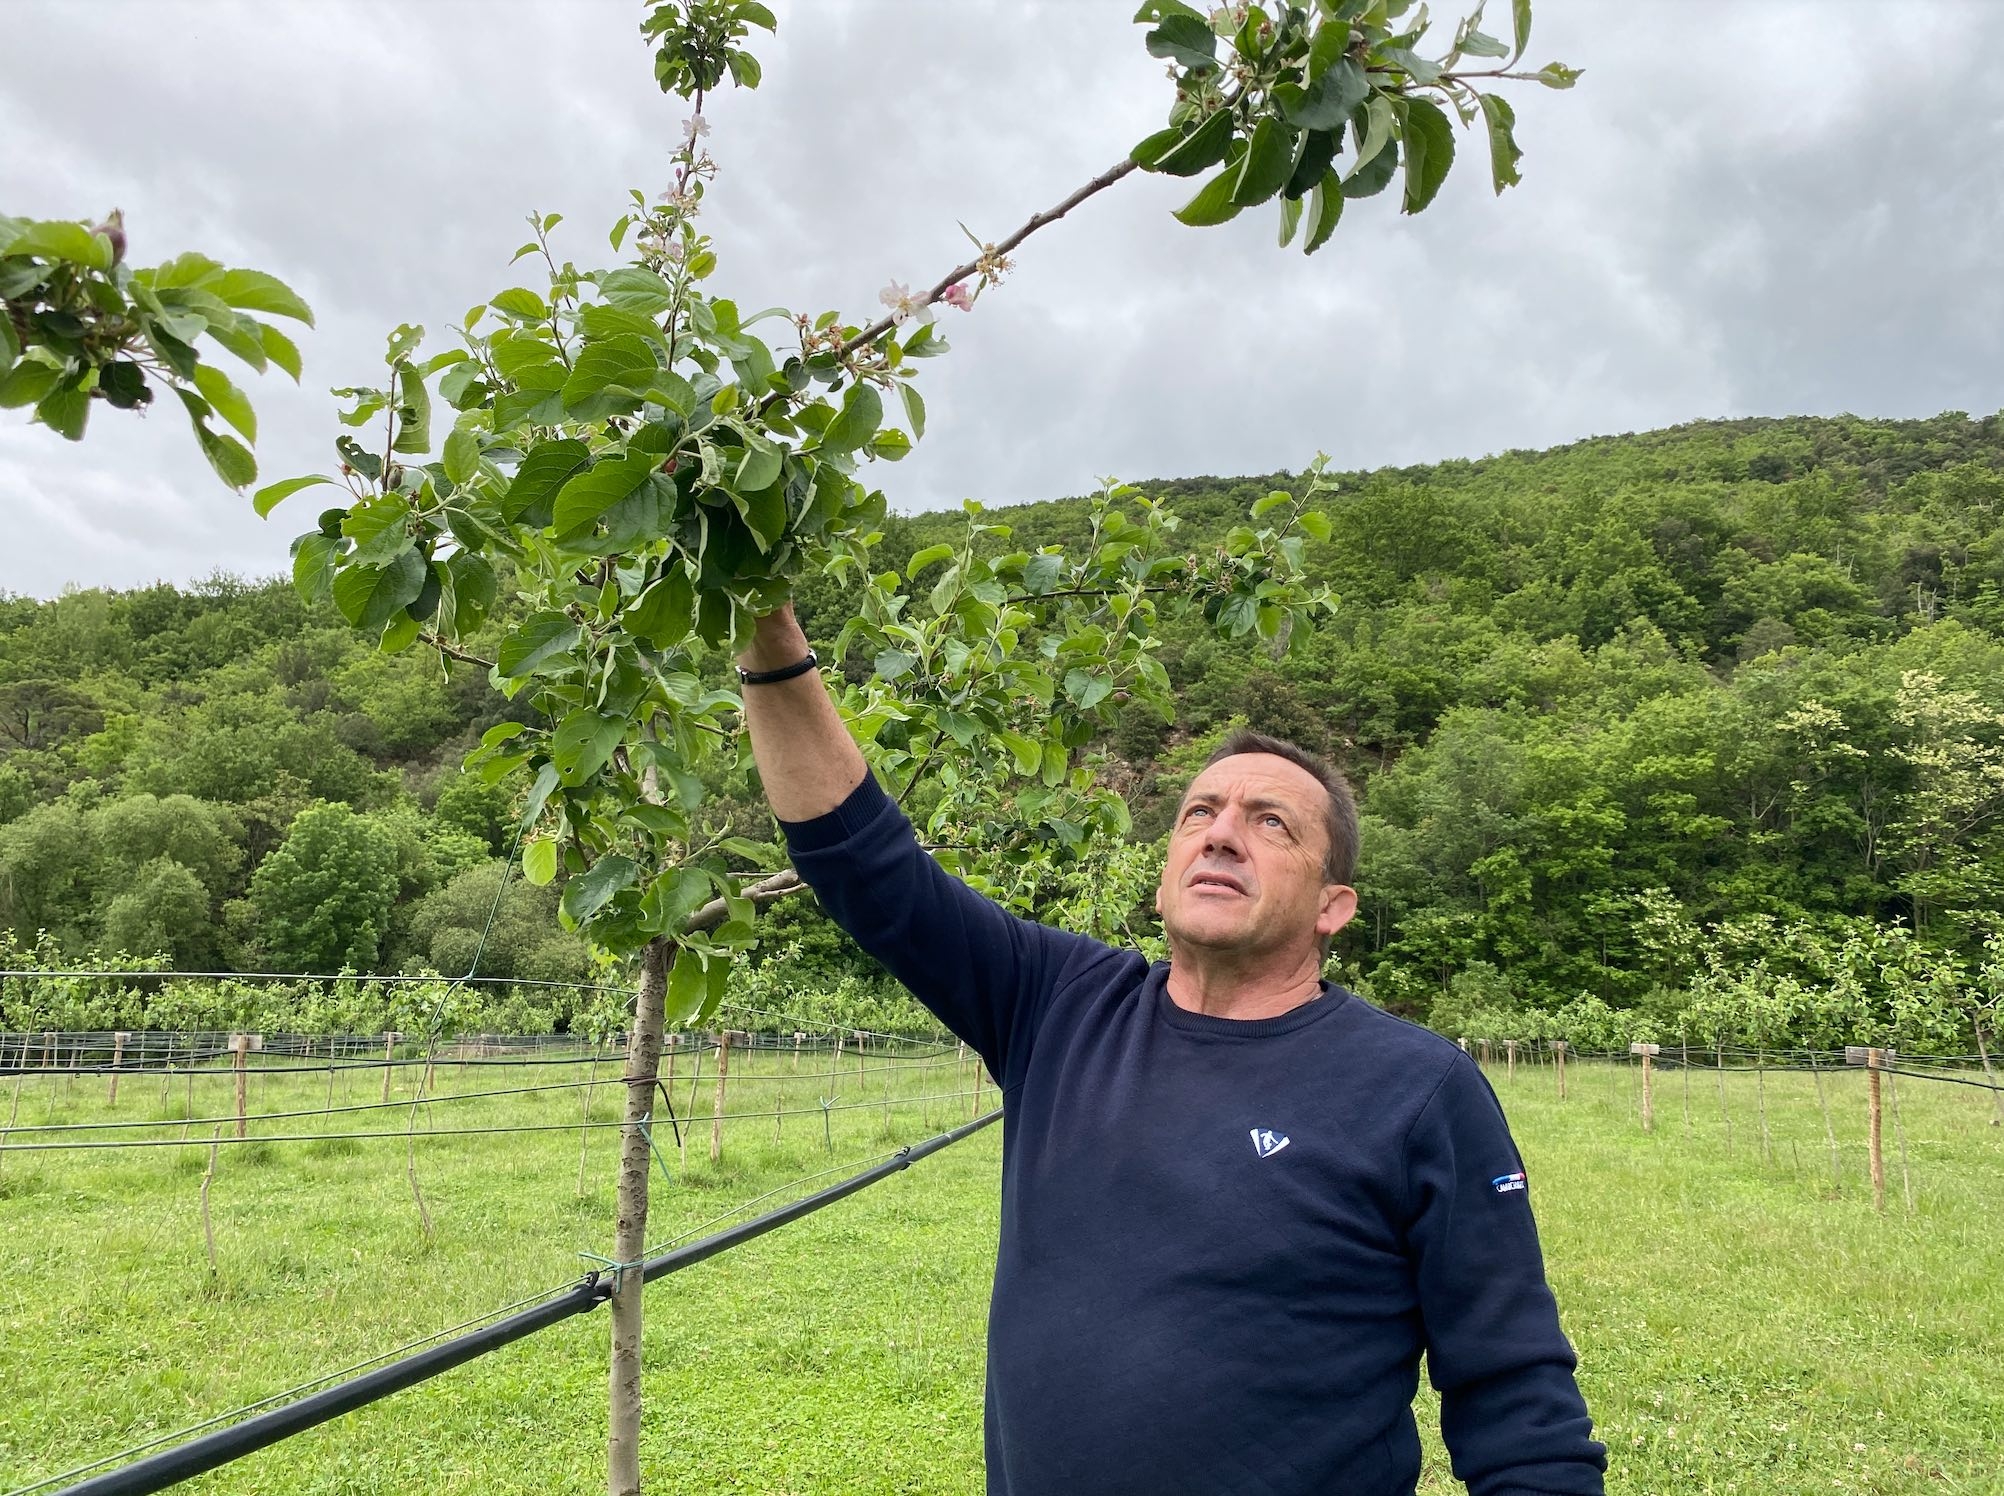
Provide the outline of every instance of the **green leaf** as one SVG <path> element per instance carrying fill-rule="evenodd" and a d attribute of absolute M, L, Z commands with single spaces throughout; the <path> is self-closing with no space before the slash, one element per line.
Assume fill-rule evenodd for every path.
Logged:
<path fill-rule="evenodd" d="M 309 487 L 324 485 L 338 486 L 333 478 L 320 475 L 309 475 L 279 481 L 257 490 L 252 497 L 253 508 L 260 517 L 268 517 L 273 508 L 286 498 Z"/>
<path fill-rule="evenodd" d="M 846 390 L 841 409 L 821 436 L 819 446 L 824 450 L 839 452 L 853 451 L 867 444 L 882 424 L 883 412 L 881 399 L 876 389 L 867 383 L 856 383 Z"/>
<path fill-rule="evenodd" d="M 561 390 L 570 375 L 552 345 L 536 337 L 517 335 L 498 335 L 489 340 L 488 351 L 496 369 L 507 381 L 523 391 L 555 392 Z"/>
<path fill-rule="evenodd" d="M 1510 48 L 1499 40 L 1476 29 L 1472 28 L 1463 34 L 1460 43 L 1460 50 L 1464 55 L 1488 58 L 1508 58 L 1511 54 Z"/>
<path fill-rule="evenodd" d="M 1045 785 L 1055 787 L 1063 781 L 1069 765 L 1068 752 L 1061 742 L 1048 742 L 1043 745 L 1042 755 L 1041 778 Z"/>
<path fill-rule="evenodd" d="M 1239 208 L 1257 205 L 1272 197 L 1287 181 L 1292 168 L 1294 133 L 1274 117 L 1266 116 L 1258 121 L 1233 183 L 1231 201 Z"/>
<path fill-rule="evenodd" d="M 1308 510 L 1298 516 L 1296 522 L 1300 529 L 1316 540 L 1322 542 L 1328 541 L 1332 532 L 1331 522 L 1326 513 L 1318 510 Z"/>
<path fill-rule="evenodd" d="M 1289 200 L 1299 200 L 1315 187 L 1330 167 L 1341 144 L 1342 133 L 1340 129 L 1332 131 L 1315 130 L 1304 133 L 1297 150 L 1292 171 L 1282 192 Z"/>
<path fill-rule="evenodd" d="M 446 476 L 455 486 L 464 484 L 478 469 L 480 451 L 478 432 L 484 422 L 484 417 L 470 423 L 464 419 L 457 423 L 447 437 L 443 446 L 442 463 Z"/>
<path fill-rule="evenodd" d="M 1233 197 L 1239 174 L 1239 166 L 1244 158 L 1244 154 L 1207 182 L 1188 203 L 1174 213 L 1178 221 L 1192 227 L 1213 226 L 1229 221 L 1242 209 Z"/>
<path fill-rule="evenodd" d="M 310 532 L 294 541 L 292 575 L 295 591 L 308 603 L 326 602 L 331 597 L 331 583 L 335 576 L 340 547 L 339 540 L 318 532 Z"/>
<path fill-rule="evenodd" d="M 157 290 L 163 290 L 211 286 L 221 278 L 224 269 L 219 262 L 195 252 L 184 252 L 150 271 L 150 285 Z M 145 279 L 149 273 L 141 271 L 136 274 L 136 279 Z"/>
<path fill-rule="evenodd" d="M 616 853 L 602 856 L 583 873 L 567 881 L 560 904 L 561 909 L 578 925 L 585 923 L 617 893 L 630 886 L 638 879 L 639 867 L 632 859 Z"/>
<path fill-rule="evenodd" d="M 1169 130 L 1150 136 L 1134 149 L 1132 156 L 1144 169 L 1168 175 L 1188 177 L 1212 167 L 1225 159 L 1234 137 L 1233 118 L 1230 109 L 1220 109 L 1206 117 L 1193 131 Z"/>
<path fill-rule="evenodd" d="M 607 509 L 636 490 L 658 466 L 657 459 L 650 453 L 637 453 L 604 460 L 567 481 L 556 496 L 551 527 L 559 539 L 573 537 L 591 529 Z"/>
<path fill-rule="evenodd" d="M 1309 233 L 1300 245 L 1302 254 L 1313 254 L 1327 242 L 1343 218 L 1343 183 L 1332 170 L 1323 174 L 1323 179 L 1309 195 Z"/>
<path fill-rule="evenodd" d="M 1290 123 L 1307 129 L 1334 130 L 1339 128 L 1355 108 L 1369 97 L 1371 90 L 1365 71 L 1350 57 L 1341 57 L 1311 82 L 1297 97 L 1290 95 L 1282 105 L 1282 112 Z"/>
<path fill-rule="evenodd" d="M 396 369 L 399 402 L 396 435 L 392 450 L 403 455 L 425 455 L 430 449 L 429 425 L 431 402 L 424 378 L 414 366 L 404 361 Z"/>
<path fill-rule="evenodd" d="M 1067 672 L 1063 685 L 1065 693 L 1082 711 L 1090 711 L 1108 696 L 1113 688 L 1111 682 L 1103 677 L 1095 676 L 1084 670 L 1075 668 Z"/>
<path fill-rule="evenodd" d="M 302 361 L 296 345 L 283 333 L 268 324 L 259 324 L 257 333 L 259 341 L 268 359 L 298 382 L 302 373 Z"/>
<path fill-rule="evenodd" d="M 0 316 L 0 376 L 4 376 L 21 354 L 21 347 L 14 328 L 11 317 Z"/>
<path fill-rule="evenodd" d="M 88 391 L 73 384 L 55 389 L 43 397 L 36 406 L 36 418 L 70 441 L 82 440 L 90 411 L 90 396 Z M 198 423 L 198 436 L 205 434 Z"/>
<path fill-rule="evenodd" d="M 497 671 L 503 679 L 516 679 L 539 671 L 545 664 L 566 654 L 580 642 L 581 627 L 564 613 L 551 610 L 533 614 L 501 642 L 497 660 Z"/>
<path fill-rule="evenodd" d="M 445 563 L 453 585 L 453 614 L 451 622 L 453 632 L 463 637 L 477 628 L 490 611 L 498 593 L 498 577 L 492 565 L 482 557 L 461 549 L 453 553 Z"/>
<path fill-rule="evenodd" d="M 1039 554 L 1030 558 L 1024 568 L 1024 589 L 1031 596 L 1042 596 L 1049 593 L 1056 584 L 1064 565 L 1064 557 L 1056 554 Z"/>
<path fill-rule="evenodd" d="M 1302 212 L 1302 205 L 1299 199 L 1283 198 L 1280 207 L 1280 221 L 1278 233 L 1278 246 L 1284 248 L 1291 242 L 1297 229 Z"/>
<path fill-rule="evenodd" d="M 555 495 L 589 460 L 589 450 L 584 442 L 571 437 L 541 443 L 530 450 L 518 467 L 514 479 L 498 505 L 505 520 L 539 528 L 549 524 Z"/>
<path fill-rule="evenodd" d="M 197 367 L 194 377 L 195 386 L 220 416 L 252 443 L 256 441 L 256 416 L 249 400 L 220 370 L 211 365 L 204 364 Z"/>
<path fill-rule="evenodd" d="M 0 378 L 0 408 L 18 408 L 38 403 L 62 379 L 58 370 L 37 360 L 24 360 L 16 365 L 13 370 Z"/>
<path fill-rule="evenodd" d="M 925 426 L 925 408 L 924 403 L 917 389 L 909 383 L 903 383 L 898 387 L 911 430 L 911 435 L 915 440 L 923 438 Z"/>
<path fill-rule="evenodd" d="M 29 222 L 7 248 L 9 254 L 68 261 L 99 270 L 110 270 L 113 262 L 110 241 L 93 234 L 84 224 L 65 221 Z"/>
<path fill-rule="evenodd" d="M 1346 20 L 1330 20 L 1323 23 L 1316 32 L 1311 42 L 1307 62 L 1307 77 L 1312 82 L 1318 79 L 1332 66 L 1346 55 L 1350 45 L 1350 26 Z"/>
<path fill-rule="evenodd" d="M 915 580 L 920 572 L 927 567 L 940 561 L 950 559 L 955 553 L 955 549 L 951 544 L 937 543 L 915 553 L 907 563 L 905 574 L 908 579 Z"/>
<path fill-rule="evenodd" d="M 1201 71 L 1216 69 L 1216 36 L 1203 20 L 1190 16 L 1172 14 L 1165 17 L 1157 27 L 1145 36 L 1145 46 L 1150 55 L 1169 59 L 1186 68 Z"/>
<path fill-rule="evenodd" d="M 1573 87 L 1583 70 L 1570 68 L 1562 64 L 1554 62 L 1539 70 L 1536 76 L 1540 83 L 1555 90 L 1566 90 Z"/>
<path fill-rule="evenodd" d="M 576 788 L 595 775 L 605 766 L 624 732 L 626 724 L 623 718 L 591 710 L 578 710 L 570 713 L 559 723 L 552 737 L 551 761 L 557 768 L 560 782 L 567 787 Z"/>
<path fill-rule="evenodd" d="M 626 629 L 658 649 L 667 649 L 686 639 L 695 622 L 695 591 L 686 568 L 678 562 L 671 562 L 660 577 L 643 591 L 623 620 Z"/>
<path fill-rule="evenodd" d="M 1526 49 L 1530 38 L 1532 22 L 1532 0 L 1513 0 L 1512 10 L 1514 49 L 1512 61 L 1522 56 Z"/>
<path fill-rule="evenodd" d="M 1375 196 L 1387 186 L 1398 168 L 1400 154 L 1397 142 L 1388 138 L 1380 150 L 1362 165 L 1355 167 L 1341 185 L 1342 195 L 1348 199 L 1360 199 Z"/>
<path fill-rule="evenodd" d="M 542 297 L 529 289 L 517 287 L 504 290 L 489 299 L 489 305 L 507 315 L 529 321 L 541 321 L 549 317 L 549 309 Z"/>
<path fill-rule="evenodd" d="M 653 346 L 645 338 L 625 332 L 605 341 L 588 343 L 577 357 L 570 373 L 561 387 L 561 398 L 566 409 L 571 409 L 612 386 L 626 386 L 638 391 L 644 389 L 652 382 L 659 368 Z"/>
<path fill-rule="evenodd" d="M 1507 100 L 1492 94 L 1485 94 L 1479 97 L 1488 137 L 1492 170 L 1492 182 L 1495 193 L 1499 195 L 1509 186 L 1516 185 L 1521 181 L 1518 164 L 1522 154 L 1514 139 L 1514 110 Z"/>
<path fill-rule="evenodd" d="M 1260 518 L 1277 508 L 1293 502 L 1293 495 L 1285 491 L 1275 489 L 1252 504 L 1250 512 L 1253 518 Z"/>
<path fill-rule="evenodd" d="M 999 730 L 997 736 L 1011 752 L 1017 771 L 1025 776 L 1040 773 L 1042 762 L 1042 744 L 1036 739 L 1008 730 Z"/>
<path fill-rule="evenodd" d="M 246 448 L 232 437 L 210 431 L 204 420 L 208 407 L 192 392 L 177 388 L 176 392 L 188 410 L 198 443 L 211 465 L 225 483 L 234 488 L 241 488 L 255 481 L 257 471 L 254 458 Z"/>
<path fill-rule="evenodd" d="M 676 950 L 664 998 L 664 1019 L 668 1024 L 676 1025 L 688 1023 L 701 1011 L 708 996 L 708 980 L 701 955 L 694 949 L 684 946 Z"/>
<path fill-rule="evenodd" d="M 663 873 L 651 883 L 643 899 L 642 915 L 649 929 L 657 933 L 679 934 L 683 931 L 690 915 L 708 901 L 712 888 L 710 876 L 699 868 L 684 866 Z M 661 807 L 645 807 L 656 811 Z"/>
<path fill-rule="evenodd" d="M 242 310 L 263 312 L 285 316 L 311 326 L 315 323 L 311 309 L 298 295 L 277 278 L 256 270 L 225 270 L 216 279 L 204 281 L 204 288 L 232 307 Z"/>
<path fill-rule="evenodd" d="M 336 607 L 351 624 L 366 631 L 378 630 L 418 597 L 430 572 L 420 552 L 410 548 L 383 567 L 355 564 L 342 568 L 330 587 Z"/>
<path fill-rule="evenodd" d="M 783 457 L 778 447 L 764 440 L 752 436 L 748 440 L 732 484 L 741 492 L 753 492 L 769 488 L 780 475 Z"/>
<path fill-rule="evenodd" d="M 1405 129 L 1406 168 L 1403 211 L 1409 214 L 1420 213 L 1434 200 L 1451 166 L 1454 152 L 1453 127 L 1442 110 L 1425 97 L 1409 97 L 1405 102 Z"/>
<path fill-rule="evenodd" d="M 599 280 L 600 291 L 609 303 L 644 316 L 661 315 L 674 304 L 675 295 L 671 286 L 654 272 L 635 267 L 625 267 L 605 274 Z"/>
<path fill-rule="evenodd" d="M 557 845 L 554 840 L 542 839 L 525 843 L 522 854 L 522 874 L 525 881 L 533 886 L 547 886 L 555 879 L 558 860 Z"/>
<path fill-rule="evenodd" d="M 550 797 L 558 789 L 559 781 L 557 770 L 552 764 L 545 762 L 540 768 L 534 781 L 525 798 L 523 807 L 517 819 L 517 826 L 524 834 L 536 826 Z"/>

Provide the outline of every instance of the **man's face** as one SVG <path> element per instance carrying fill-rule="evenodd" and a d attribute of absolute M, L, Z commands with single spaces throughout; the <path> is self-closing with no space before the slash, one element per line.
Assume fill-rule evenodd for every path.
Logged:
<path fill-rule="evenodd" d="M 1274 754 L 1250 753 L 1230 756 L 1206 768 L 1191 784 L 1180 806 L 1155 903 L 1173 944 L 1221 952 L 1313 947 L 1347 923 L 1357 904 L 1353 889 L 1324 882 L 1328 793 L 1310 772 Z"/>

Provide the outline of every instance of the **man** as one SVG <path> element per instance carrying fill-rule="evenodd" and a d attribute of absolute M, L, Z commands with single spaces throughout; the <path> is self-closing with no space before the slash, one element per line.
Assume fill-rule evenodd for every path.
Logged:
<path fill-rule="evenodd" d="M 940 869 L 868 770 L 836 713 L 790 608 L 763 619 L 739 666 L 760 777 L 801 872 L 835 920 L 979 1053 L 1001 1084 L 1006 1108 L 1001 1234 L 990 1320 L 985 1445 L 990 1496 L 1407 1496 L 1422 1463 L 1411 1405 L 1425 1351 L 1455 1472 L 1474 1496 L 1600 1496 L 1604 1467 L 1544 1273 L 1519 1159 L 1492 1090 L 1460 1049 L 1319 979 L 1329 941 L 1355 912 L 1356 813 L 1341 778 L 1292 745 L 1247 734 L 1228 742 L 1192 783 L 1180 807 L 1157 897 L 1172 958 L 1165 964 L 1012 916 Z"/>

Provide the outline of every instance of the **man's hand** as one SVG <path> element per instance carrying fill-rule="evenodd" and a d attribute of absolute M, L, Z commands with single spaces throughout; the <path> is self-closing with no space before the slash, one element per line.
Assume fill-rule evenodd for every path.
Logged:
<path fill-rule="evenodd" d="M 741 687 L 754 754 L 769 804 L 781 821 L 805 821 L 834 811 L 862 781 L 868 769 L 836 710 L 818 670 L 776 683 Z M 779 670 L 806 657 L 809 645 L 790 604 L 758 620 L 752 641 L 737 659 L 740 667 L 749 671 Z"/>

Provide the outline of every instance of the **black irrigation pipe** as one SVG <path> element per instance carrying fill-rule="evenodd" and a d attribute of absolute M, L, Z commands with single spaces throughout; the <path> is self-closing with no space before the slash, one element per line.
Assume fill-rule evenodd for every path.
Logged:
<path fill-rule="evenodd" d="M 2004 1086 L 1987 1080 L 1931 1073 L 1922 1071 L 1882 1067 L 1881 1073 L 1902 1077 L 1959 1084 L 1992 1091 L 2004 1091 Z"/>
<path fill-rule="evenodd" d="M 595 1271 L 555 1299 L 271 1411 L 63 1489 L 58 1496 L 146 1496 L 267 1447 L 577 1315 L 587 1313 L 612 1297 L 612 1277 Z M 901 1150 L 889 1159 L 815 1193 L 710 1236 L 645 1260 L 640 1269 L 645 1283 L 695 1265 L 839 1201 L 984 1128 L 1002 1117 L 998 1109 L 921 1143 Z"/>

